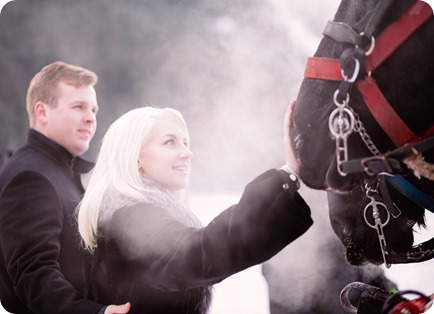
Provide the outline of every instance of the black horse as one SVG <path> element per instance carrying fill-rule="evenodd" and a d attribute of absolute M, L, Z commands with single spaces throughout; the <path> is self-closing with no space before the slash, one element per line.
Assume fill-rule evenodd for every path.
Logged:
<path fill-rule="evenodd" d="M 434 137 L 434 19 L 432 9 L 421 0 L 342 0 L 333 21 L 326 25 L 324 36 L 313 58 L 309 58 L 305 70 L 305 78 L 301 85 L 291 127 L 291 135 L 294 150 L 300 166 L 300 178 L 311 188 L 328 190 L 330 214 L 333 229 L 347 248 L 347 258 L 350 263 L 357 265 L 367 262 L 378 264 L 417 262 L 434 257 L 434 240 L 417 249 L 413 248 L 413 224 L 424 224 L 424 208 L 434 207 Z M 424 201 L 410 197 L 407 187 L 423 197 Z"/>

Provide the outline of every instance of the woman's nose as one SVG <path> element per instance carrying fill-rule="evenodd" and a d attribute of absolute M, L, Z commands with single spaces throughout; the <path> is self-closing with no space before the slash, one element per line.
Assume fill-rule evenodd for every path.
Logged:
<path fill-rule="evenodd" d="M 189 147 L 184 147 L 184 148 L 181 153 L 182 154 L 180 154 L 182 158 L 187 158 L 189 159 L 193 157 L 193 154 Z"/>

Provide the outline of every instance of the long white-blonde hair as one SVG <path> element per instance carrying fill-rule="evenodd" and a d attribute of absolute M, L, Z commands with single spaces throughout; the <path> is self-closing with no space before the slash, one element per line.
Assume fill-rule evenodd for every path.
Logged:
<path fill-rule="evenodd" d="M 188 135 L 186 123 L 180 112 L 172 108 L 141 107 L 129 111 L 112 123 L 103 138 L 98 156 L 83 198 L 77 209 L 78 228 L 86 249 L 91 250 L 97 247 L 98 223 L 103 197 L 108 189 L 115 191 L 131 199 L 143 200 L 143 195 L 147 192 L 138 168 L 139 155 L 142 147 L 154 125 L 155 121 L 163 119 L 170 119 L 175 121 L 183 127 Z"/>

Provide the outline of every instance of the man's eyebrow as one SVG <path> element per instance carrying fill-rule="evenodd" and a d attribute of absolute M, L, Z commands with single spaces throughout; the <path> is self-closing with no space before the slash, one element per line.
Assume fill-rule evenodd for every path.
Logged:
<path fill-rule="evenodd" d="M 75 100 L 70 103 L 72 104 L 79 104 L 88 106 L 96 109 L 97 111 L 99 108 L 99 106 L 97 105 L 90 104 L 89 102 L 80 100 Z"/>

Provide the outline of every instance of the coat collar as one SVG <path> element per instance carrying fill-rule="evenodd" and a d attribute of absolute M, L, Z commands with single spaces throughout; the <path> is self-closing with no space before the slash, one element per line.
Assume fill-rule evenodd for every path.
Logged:
<path fill-rule="evenodd" d="M 65 167 L 71 168 L 76 173 L 86 173 L 90 171 L 95 164 L 79 157 L 73 157 L 64 147 L 53 141 L 41 133 L 33 129 L 29 129 L 28 134 L 28 139 L 27 146 L 28 146 L 41 152 L 57 163 Z"/>

